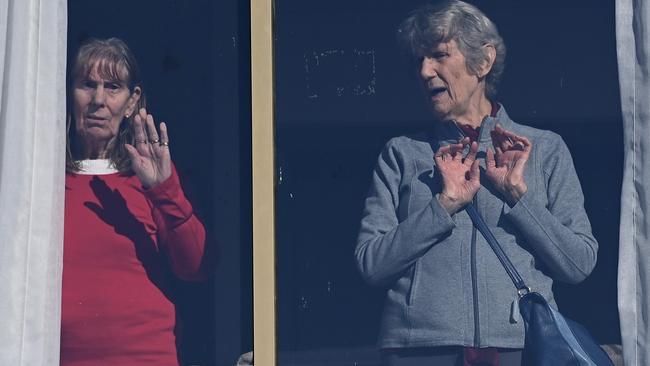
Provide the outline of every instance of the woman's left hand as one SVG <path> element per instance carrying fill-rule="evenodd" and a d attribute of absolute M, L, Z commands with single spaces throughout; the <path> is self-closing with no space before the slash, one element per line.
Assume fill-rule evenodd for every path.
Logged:
<path fill-rule="evenodd" d="M 525 166 L 532 149 L 532 143 L 525 137 L 517 135 L 504 129 L 498 123 L 495 128 L 491 133 L 492 140 L 495 152 L 488 148 L 487 152 L 486 167 L 486 174 L 489 180 L 504 197 L 506 201 L 510 206 L 514 206 L 527 191 L 527 186 L 524 177 Z"/>
<path fill-rule="evenodd" d="M 125 145 L 131 160 L 131 167 L 145 188 L 149 189 L 161 183 L 171 176 L 172 170 L 169 148 L 169 140 L 165 122 L 160 123 L 160 136 L 158 135 L 152 115 L 147 113 L 146 109 L 142 108 L 134 117 L 135 146 L 128 144 Z"/>

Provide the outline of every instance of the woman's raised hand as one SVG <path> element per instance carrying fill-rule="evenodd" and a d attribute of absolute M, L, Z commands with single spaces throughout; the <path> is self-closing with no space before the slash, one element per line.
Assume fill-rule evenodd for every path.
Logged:
<path fill-rule="evenodd" d="M 524 170 L 532 148 L 532 143 L 525 137 L 517 135 L 504 129 L 498 123 L 495 128 L 491 133 L 494 150 L 490 149 L 487 150 L 486 166 L 486 174 L 488 179 L 503 196 L 505 200 L 510 206 L 514 206 L 527 191 L 527 186 L 524 177 Z"/>
<path fill-rule="evenodd" d="M 131 160 L 131 167 L 145 188 L 151 188 L 161 183 L 172 175 L 172 169 L 169 148 L 169 140 L 165 122 L 160 123 L 160 137 L 156 129 L 152 115 L 147 113 L 146 109 L 142 107 L 134 117 L 135 146 L 128 144 L 125 145 Z"/>
<path fill-rule="evenodd" d="M 476 160 L 476 156 L 478 149 L 478 145 L 475 141 L 470 143 L 470 139 L 466 137 L 455 144 L 440 147 L 434 156 L 435 163 L 442 176 L 443 184 L 442 191 L 438 197 L 439 202 L 447 211 L 450 215 L 459 211 L 466 205 L 471 202 L 474 196 L 480 187 L 480 177 L 478 161 Z M 470 147 L 467 155 L 463 158 L 462 153 L 466 145 Z"/>

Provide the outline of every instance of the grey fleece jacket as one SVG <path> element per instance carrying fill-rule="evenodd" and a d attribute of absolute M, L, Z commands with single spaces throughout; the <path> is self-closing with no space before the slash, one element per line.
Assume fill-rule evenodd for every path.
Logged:
<path fill-rule="evenodd" d="M 387 288 L 379 340 L 380 348 L 421 347 L 452 345 L 488 347 L 524 348 L 524 326 L 518 311 L 516 289 L 486 241 L 474 228 L 470 218 L 464 210 L 450 216 L 437 200 L 441 182 L 432 157 L 438 147 L 458 140 L 458 128 L 450 122 L 436 123 L 432 132 L 414 136 L 403 136 L 391 139 L 382 151 L 372 177 L 371 188 L 366 199 L 355 255 L 360 272 L 368 283 Z M 560 136 L 554 133 L 516 124 L 501 107 L 494 118 L 489 116 L 483 121 L 479 138 L 479 158 L 481 162 L 482 185 L 475 198 L 475 204 L 507 254 L 527 284 L 556 307 L 551 289 L 553 280 L 576 283 L 586 278 L 595 266 L 598 246 L 583 206 L 584 199 L 569 151 Z M 498 121 L 506 129 L 529 138 L 533 148 L 524 173 L 528 189 L 522 198 L 510 208 L 484 178 L 485 149 L 492 146 L 490 132 Z"/>

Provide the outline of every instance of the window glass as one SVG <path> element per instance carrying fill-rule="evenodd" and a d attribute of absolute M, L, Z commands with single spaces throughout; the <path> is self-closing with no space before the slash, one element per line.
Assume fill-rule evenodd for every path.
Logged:
<path fill-rule="evenodd" d="M 396 28 L 409 12 L 425 2 L 375 0 L 314 2 L 275 0 L 275 29 L 277 193 L 276 224 L 279 365 L 374 365 L 380 361 L 376 347 L 381 313 L 387 289 L 365 284 L 357 270 L 353 255 L 365 198 L 377 158 L 384 144 L 392 137 L 429 128 L 433 122 L 417 84 L 417 71 L 402 54 L 396 39 Z M 556 283 L 554 290 L 561 312 L 586 325 L 600 343 L 620 343 L 616 298 L 616 273 L 622 154 L 622 130 L 617 73 L 613 3 L 547 1 L 543 2 L 473 2 L 495 22 L 508 50 L 505 70 L 497 98 L 516 122 L 559 133 L 569 146 L 585 196 L 585 207 L 600 245 L 598 264 L 589 278 L 578 286 Z M 618 146 L 604 155 L 603 146 Z"/>

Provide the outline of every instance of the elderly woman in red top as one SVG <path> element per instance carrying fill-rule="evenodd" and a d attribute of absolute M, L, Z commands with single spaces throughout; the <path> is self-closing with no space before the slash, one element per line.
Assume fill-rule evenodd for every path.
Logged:
<path fill-rule="evenodd" d="M 136 61 L 128 47 L 120 39 L 113 38 L 106 40 L 93 40 L 81 47 L 76 57 L 71 77 L 72 81 L 68 123 L 64 258 L 62 304 L 61 365 L 178 365 L 175 331 L 175 311 L 174 298 L 168 287 L 170 275 L 189 281 L 200 280 L 205 244 L 205 231 L 184 194 L 170 157 L 168 132 L 165 123 L 160 123 L 158 132 L 153 117 L 145 109 L 145 97 Z"/>

